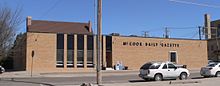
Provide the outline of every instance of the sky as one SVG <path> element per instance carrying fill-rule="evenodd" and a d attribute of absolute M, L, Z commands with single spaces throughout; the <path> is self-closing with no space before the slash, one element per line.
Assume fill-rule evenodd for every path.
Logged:
<path fill-rule="evenodd" d="M 171 38 L 189 38 L 198 39 L 198 26 L 204 26 L 204 14 L 207 13 L 211 15 L 211 20 L 215 20 L 220 19 L 220 0 L 103 0 L 102 12 L 102 33 L 105 34 L 118 33 L 121 35 L 134 35 L 143 36 L 144 32 L 148 32 L 150 37 L 162 37 L 165 32 L 165 28 L 167 27 Z M 21 15 L 24 21 L 27 16 L 32 16 L 32 20 L 43 20 L 55 21 L 78 22 L 86 22 L 91 21 L 93 24 L 93 29 L 96 34 L 97 31 L 96 26 L 97 20 L 96 22 L 97 16 L 97 0 L 0 0 L 0 8 L 5 6 L 10 8 L 14 10 L 18 8 L 22 9 Z M 18 27 L 21 29 L 17 32 L 25 32 L 26 28 L 25 21 Z"/>

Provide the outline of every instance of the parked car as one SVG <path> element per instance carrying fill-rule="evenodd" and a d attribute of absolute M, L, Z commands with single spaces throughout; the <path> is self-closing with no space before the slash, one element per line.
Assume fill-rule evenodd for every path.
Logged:
<path fill-rule="evenodd" d="M 208 60 L 208 64 L 213 63 L 220 63 L 220 61 Z"/>
<path fill-rule="evenodd" d="M 185 68 L 176 67 L 174 63 L 170 62 L 149 62 L 145 64 L 140 68 L 140 72 L 139 77 L 140 77 L 145 80 L 152 79 L 154 79 L 156 81 L 160 81 L 164 79 L 172 79 L 172 78 L 174 79 L 179 78 L 180 80 L 184 80 L 188 78 L 190 74 L 188 70 Z"/>
<path fill-rule="evenodd" d="M 202 67 L 200 71 L 201 76 L 208 77 L 215 76 L 216 77 L 220 77 L 220 63 L 218 62 L 211 62 L 213 63 L 209 63 L 206 67 Z"/>
<path fill-rule="evenodd" d="M 5 70 L 1 65 L 0 68 L 0 74 L 5 72 Z"/>

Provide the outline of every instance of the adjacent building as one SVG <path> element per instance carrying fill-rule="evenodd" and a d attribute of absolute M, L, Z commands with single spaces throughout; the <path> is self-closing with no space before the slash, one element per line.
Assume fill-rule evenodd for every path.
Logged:
<path fill-rule="evenodd" d="M 210 22 L 211 28 L 210 27 L 211 34 L 210 32 L 211 36 L 209 39 L 207 39 L 208 43 L 208 56 L 209 60 L 219 61 L 220 59 L 220 38 L 219 40 L 220 34 L 220 20 L 214 20 L 216 21 L 212 21 Z"/>

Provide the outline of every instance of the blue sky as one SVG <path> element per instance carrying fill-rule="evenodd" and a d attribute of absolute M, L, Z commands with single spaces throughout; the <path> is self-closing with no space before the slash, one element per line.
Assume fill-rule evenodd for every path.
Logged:
<path fill-rule="evenodd" d="M 169 33 L 171 37 L 178 38 L 198 38 L 198 26 L 203 26 L 204 18 L 204 14 L 207 13 L 211 15 L 211 19 L 214 20 L 220 19 L 220 0 L 103 0 L 103 34 L 109 34 L 114 32 L 119 33 L 123 35 L 143 35 L 143 31 L 148 31 L 150 36 L 157 37 L 162 37 L 164 33 L 164 28 L 168 26 Z M 97 18 L 96 13 L 95 0 L 0 0 L 0 7 L 7 6 L 11 8 L 15 9 L 19 7 L 22 8 L 22 16 L 24 20 L 27 16 L 31 16 L 35 20 L 46 20 L 57 21 L 80 22 L 88 22 L 89 20 L 93 22 L 93 24 L 96 23 L 95 19 Z M 20 27 L 22 32 L 26 31 L 25 30 L 25 23 L 22 23 Z M 178 2 L 173 2 L 176 1 L 183 1 L 188 3 Z M 94 29 L 96 33 L 96 27 L 93 27 L 93 31 Z"/>

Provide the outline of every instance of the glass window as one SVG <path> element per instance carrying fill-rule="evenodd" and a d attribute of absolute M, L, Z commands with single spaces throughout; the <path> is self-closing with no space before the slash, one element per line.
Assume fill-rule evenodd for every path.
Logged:
<path fill-rule="evenodd" d="M 94 45 L 93 35 L 88 35 L 87 38 L 87 67 L 94 67 L 93 60 L 93 43 Z"/>
<path fill-rule="evenodd" d="M 150 66 L 149 69 L 158 69 L 160 66 L 160 64 L 154 64 Z"/>
<path fill-rule="evenodd" d="M 161 69 L 167 69 L 167 64 L 164 64 L 163 68 Z"/>
<path fill-rule="evenodd" d="M 106 51 L 112 51 L 112 37 L 110 36 L 106 36 Z"/>
<path fill-rule="evenodd" d="M 67 67 L 74 67 L 74 35 L 67 35 Z"/>
<path fill-rule="evenodd" d="M 170 60 L 171 62 L 175 62 L 176 64 L 176 62 L 177 58 L 176 60 L 177 55 L 176 57 L 176 52 L 170 52 Z"/>
<path fill-rule="evenodd" d="M 145 64 L 139 69 L 158 69 L 160 67 L 161 63 L 152 63 L 150 62 Z"/>
<path fill-rule="evenodd" d="M 149 69 L 149 67 L 153 64 L 151 63 L 147 63 L 143 65 L 140 69 Z"/>
<path fill-rule="evenodd" d="M 214 49 L 214 46 L 212 44 L 211 46 L 211 51 L 215 50 Z"/>
<path fill-rule="evenodd" d="M 58 67 L 64 67 L 64 34 L 57 34 L 57 52 L 56 65 Z"/>
<path fill-rule="evenodd" d="M 172 64 L 168 64 L 168 68 L 171 69 L 173 69 L 177 67 Z"/>
<path fill-rule="evenodd" d="M 219 31 L 220 27 L 220 24 L 218 24 L 217 31 L 217 36 L 220 37 L 220 29 Z"/>
<path fill-rule="evenodd" d="M 214 67 L 218 64 L 216 63 L 210 63 L 212 64 L 208 64 L 207 67 Z"/>
<path fill-rule="evenodd" d="M 77 38 L 77 67 L 83 67 L 84 65 L 84 35 L 78 35 Z"/>

